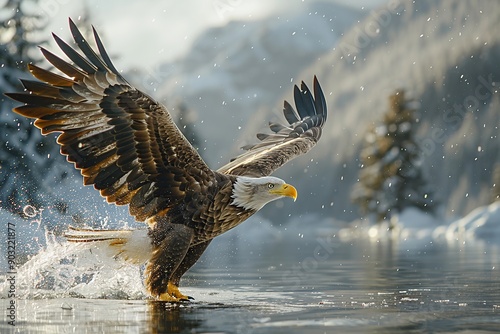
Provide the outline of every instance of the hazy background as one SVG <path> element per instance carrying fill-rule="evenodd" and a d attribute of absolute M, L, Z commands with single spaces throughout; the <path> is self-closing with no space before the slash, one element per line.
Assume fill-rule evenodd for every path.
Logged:
<path fill-rule="evenodd" d="M 367 13 L 385 1 L 379 0 L 327 1 L 321 0 L 293 0 L 284 2 L 277 0 L 220 0 L 198 1 L 191 0 L 183 1 L 146 1 L 140 2 L 128 0 L 122 1 L 108 1 L 88 0 L 75 3 L 65 0 L 45 0 L 39 2 L 43 12 L 50 16 L 50 23 L 47 30 L 69 37 L 67 20 L 70 16 L 74 19 L 90 13 L 90 21 L 106 39 L 106 47 L 118 54 L 120 59 L 115 59 L 115 63 L 123 70 L 132 67 L 147 69 L 153 69 L 163 63 L 181 57 L 187 53 L 195 40 L 203 31 L 211 27 L 223 27 L 231 21 L 258 21 L 268 17 L 285 18 L 300 12 L 304 13 L 311 4 L 322 3 L 341 4 Z"/>
<path fill-rule="evenodd" d="M 90 1 L 74 3 L 68 1 L 44 0 L 34 10 L 50 23 L 39 35 L 48 37 L 51 30 L 69 41 L 68 16 L 74 18 L 83 29 L 93 23 L 99 32 L 116 66 L 130 82 L 166 105 L 177 118 L 181 102 L 187 109 L 191 132 L 199 138 L 198 148 L 211 167 L 215 169 L 240 152 L 238 148 L 255 140 L 255 133 L 265 131 L 269 120 L 284 120 L 281 111 L 283 99 L 292 100 L 293 85 L 303 80 L 310 85 L 314 74 L 318 76 L 327 97 L 329 118 L 319 145 L 306 156 L 298 158 L 278 171 L 278 175 L 295 185 L 299 191 L 298 202 L 276 201 L 264 208 L 262 215 L 278 225 L 292 219 L 303 220 L 306 215 L 334 221 L 353 221 L 361 216 L 350 200 L 351 189 L 357 181 L 360 166 L 359 153 L 367 129 L 380 121 L 388 106 L 387 97 L 401 87 L 419 105 L 418 140 L 423 149 L 423 169 L 436 190 L 436 199 L 442 204 L 439 212 L 449 217 L 461 217 L 477 207 L 490 203 L 494 169 L 500 161 L 498 131 L 500 102 L 498 93 L 500 46 L 500 3 L 496 1 L 364 1 L 261 1 L 229 0 L 172 2 L 132 1 L 110 2 Z M 65 201 L 65 223 L 71 223 L 76 212 L 83 217 L 129 220 L 125 208 L 108 207 L 90 187 L 81 187 L 81 177 L 55 153 L 37 156 L 33 147 L 40 140 L 33 136 L 32 145 L 24 145 L 23 164 L 35 159 L 39 167 L 45 160 L 54 163 L 45 176 L 34 178 L 39 196 L 50 210 L 54 202 Z M 11 174 L 11 187 L 22 189 L 27 183 L 26 175 L 3 169 Z M 11 124 L 17 124 L 16 115 L 1 111 Z M 70 176 L 62 180 L 53 174 L 62 172 Z M 58 54 L 58 49 L 51 40 L 48 48 Z M 82 195 L 87 198 L 84 206 L 81 201 Z M 5 101 L 5 111 L 11 107 Z M 19 134 L 26 129 L 15 129 Z"/>

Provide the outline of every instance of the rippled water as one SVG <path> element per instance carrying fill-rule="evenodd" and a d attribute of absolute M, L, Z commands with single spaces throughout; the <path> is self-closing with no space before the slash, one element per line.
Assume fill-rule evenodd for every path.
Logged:
<path fill-rule="evenodd" d="M 325 235 L 302 236 L 286 230 L 281 235 L 258 241 L 236 236 L 224 239 L 210 248 L 203 261 L 185 276 L 182 291 L 194 297 L 195 302 L 176 305 L 144 300 L 144 295 L 126 291 L 135 289 L 133 281 L 118 280 L 122 285 L 108 282 L 117 292 L 104 294 L 115 299 L 95 299 L 91 293 L 80 287 L 78 298 L 69 297 L 75 295 L 73 287 L 58 285 L 57 280 L 49 287 L 38 282 L 34 287 L 18 287 L 32 290 L 17 301 L 17 327 L 9 326 L 6 318 L 0 325 L 1 332 L 17 331 L 25 333 L 287 333 L 378 332 L 382 333 L 461 332 L 496 332 L 500 330 L 500 258 L 498 246 L 482 242 L 460 241 L 450 244 L 431 242 L 417 244 L 363 239 L 344 241 Z M 53 249 L 46 256 L 66 258 L 61 264 L 70 265 L 63 251 Z M 1 299 L 1 306 L 4 311 L 9 304 L 9 299 Z M 58 294 L 50 294 L 53 286 L 63 287 Z M 41 266 L 40 262 L 32 262 L 31 266 Z M 105 289 L 95 285 L 94 290 Z"/>

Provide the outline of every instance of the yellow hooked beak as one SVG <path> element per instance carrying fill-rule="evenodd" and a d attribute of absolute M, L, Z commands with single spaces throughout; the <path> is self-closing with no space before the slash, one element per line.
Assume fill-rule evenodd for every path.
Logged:
<path fill-rule="evenodd" d="M 295 201 L 297 197 L 297 192 L 296 188 L 291 185 L 287 184 L 283 184 L 279 186 L 270 190 L 270 193 L 293 198 L 294 200 Z"/>

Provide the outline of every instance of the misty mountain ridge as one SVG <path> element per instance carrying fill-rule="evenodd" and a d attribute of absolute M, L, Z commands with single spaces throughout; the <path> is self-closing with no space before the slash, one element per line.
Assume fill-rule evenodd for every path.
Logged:
<path fill-rule="evenodd" d="M 158 86 L 156 93 L 175 115 L 176 102 L 184 101 L 188 108 L 197 112 L 197 129 L 201 138 L 206 138 L 205 158 L 211 167 L 215 169 L 240 152 L 239 148 L 246 143 L 255 142 L 255 129 L 263 130 L 271 119 L 284 120 L 280 107 L 275 106 L 285 93 L 293 92 L 293 84 L 303 79 L 312 85 L 312 76 L 298 79 L 297 75 L 307 67 L 332 50 L 344 32 L 363 15 L 361 11 L 337 4 L 327 3 L 313 3 L 302 10 L 291 14 L 275 15 L 256 21 L 233 21 L 222 27 L 209 28 L 196 39 L 187 55 L 175 62 L 160 66 L 161 79 L 152 81 L 150 85 Z M 260 109 L 266 110 L 265 117 L 255 118 L 255 112 Z M 238 140 L 243 136 L 245 141 Z"/>
<path fill-rule="evenodd" d="M 326 94 L 329 110 L 329 118 L 318 146 L 305 157 L 299 158 L 280 170 L 279 174 L 288 176 L 308 200 L 298 200 L 293 207 L 294 213 L 317 212 L 345 220 L 351 220 L 358 216 L 358 209 L 351 203 L 350 192 L 358 178 L 360 149 L 368 127 L 380 123 L 382 115 L 389 108 L 388 97 L 397 89 L 404 89 L 409 97 L 420 105 L 417 134 L 423 152 L 424 168 L 436 190 L 436 199 L 444 205 L 447 215 L 461 216 L 479 206 L 489 204 L 493 169 L 500 161 L 500 142 L 498 138 L 500 119 L 500 98 L 497 90 L 500 79 L 500 40 L 497 32 L 500 27 L 500 4 L 494 1 L 478 3 L 450 1 L 437 2 L 431 1 L 401 1 L 395 9 L 387 5 L 370 13 L 341 39 L 333 52 L 328 52 L 301 73 L 298 78 L 306 80 L 316 73 Z M 267 110 L 259 110 L 254 119 L 264 119 L 269 116 Z M 283 96 L 290 101 L 292 95 L 290 90 Z M 263 130 L 256 127 L 251 132 Z"/>
<path fill-rule="evenodd" d="M 319 195 L 336 197 L 338 212 L 351 205 L 348 196 L 335 196 L 335 193 L 347 193 L 356 181 L 360 144 L 368 125 L 379 122 L 381 116 L 388 108 L 388 95 L 401 87 L 419 104 L 419 124 L 417 133 L 423 153 L 423 162 L 431 184 L 436 188 L 436 199 L 442 202 L 448 214 L 461 216 L 481 205 L 488 204 L 493 183 L 492 174 L 495 164 L 499 163 L 500 142 L 498 136 L 500 98 L 497 90 L 500 79 L 500 39 L 496 32 L 500 26 L 500 5 L 493 0 L 479 3 L 449 1 L 437 2 L 430 1 L 402 1 L 397 13 L 390 16 L 385 27 L 355 54 L 346 55 L 341 47 L 309 68 L 304 73 L 320 73 L 325 77 L 321 83 L 333 92 L 328 101 L 330 109 L 338 121 L 330 123 L 330 131 L 325 131 L 323 142 L 328 142 L 331 159 L 320 159 L 318 150 L 312 154 L 321 164 L 337 166 L 332 174 L 343 175 L 340 171 L 345 170 L 344 179 L 346 184 L 336 191 L 335 177 L 326 178 L 322 184 L 330 184 L 333 188 L 323 190 Z M 375 21 L 376 14 L 367 17 L 338 43 L 355 45 L 360 29 L 365 29 Z M 382 7 L 378 10 L 388 12 L 388 7 Z"/>
<path fill-rule="evenodd" d="M 327 96 L 330 116 L 321 141 L 306 157 L 300 157 L 278 171 L 277 175 L 288 179 L 300 189 L 298 202 L 288 208 L 295 214 L 318 212 L 350 221 L 358 216 L 358 208 L 351 203 L 350 192 L 358 177 L 360 147 L 369 125 L 377 123 L 388 108 L 388 97 L 397 89 L 402 89 L 419 104 L 417 137 L 423 152 L 425 171 L 436 188 L 436 200 L 442 202 L 450 215 L 463 215 L 480 205 L 489 203 L 493 167 L 498 161 L 498 96 L 494 81 L 500 81 L 498 65 L 499 39 L 494 33 L 500 27 L 500 6 L 493 1 L 477 4 L 449 0 L 438 3 L 431 1 L 409 1 L 391 2 L 365 15 L 363 20 L 353 26 L 361 13 L 327 3 L 320 4 L 306 13 L 297 13 L 295 18 L 285 20 L 275 17 L 253 22 L 230 22 L 227 26 L 209 29 L 197 39 L 187 57 L 169 65 L 173 75 L 157 88 L 169 105 L 180 97 L 198 114 L 197 129 L 207 143 L 201 149 L 210 165 L 215 169 L 237 153 L 239 147 L 256 141 L 255 132 L 266 132 L 267 121 L 284 121 L 281 112 L 283 99 L 293 100 L 292 85 L 304 80 L 309 86 L 313 75 L 317 75 Z M 268 209 L 263 212 L 277 219 L 280 214 Z M 473 99 L 476 87 L 485 99 Z M 332 22 L 336 22 L 338 33 L 332 35 Z M 284 204 L 280 201 L 269 205 L 280 208 Z M 340 17 L 346 25 L 338 27 Z M 453 107 L 457 104 L 463 106 L 461 110 Z"/>

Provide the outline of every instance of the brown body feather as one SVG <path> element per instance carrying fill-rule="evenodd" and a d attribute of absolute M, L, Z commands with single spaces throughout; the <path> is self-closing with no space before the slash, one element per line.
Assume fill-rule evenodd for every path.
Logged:
<path fill-rule="evenodd" d="M 59 75 L 33 65 L 29 65 L 30 72 L 41 81 L 21 80 L 28 92 L 6 94 L 12 98 L 25 104 L 14 109 L 18 114 L 35 119 L 35 124 L 44 134 L 60 132 L 57 142 L 61 145 L 61 153 L 81 171 L 85 185 L 92 185 L 111 203 L 129 206 L 130 213 L 138 220 L 148 222 L 153 252 L 149 260 L 146 286 L 153 296 L 160 297 L 165 293 L 169 282 L 177 286 L 182 275 L 196 262 L 213 238 L 238 225 L 255 212 L 233 204 L 233 186 L 238 176 L 264 177 L 291 159 L 306 152 L 315 145 L 321 134 L 321 129 L 326 119 L 326 105 L 318 80 L 314 81 L 314 98 L 304 83 L 301 90 L 295 85 L 295 99 L 297 112 L 285 101 L 284 114 L 290 125 L 270 124 L 273 135 L 258 134 L 261 143 L 244 148 L 248 151 L 217 171 L 212 171 L 185 138 L 174 123 L 166 108 L 130 85 L 114 67 L 94 29 L 94 34 L 99 55 L 92 49 L 70 19 L 71 32 L 84 57 L 54 34 L 56 42 L 72 63 L 67 62 L 45 49 L 41 50 L 46 59 L 66 76 Z M 86 231 L 73 232 L 71 241 L 86 241 Z M 96 240 L 108 240 L 99 236 L 98 231 L 93 231 L 92 236 Z M 169 291 L 170 295 L 177 296 L 179 291 Z M 120 239 L 121 246 L 125 239 Z"/>

